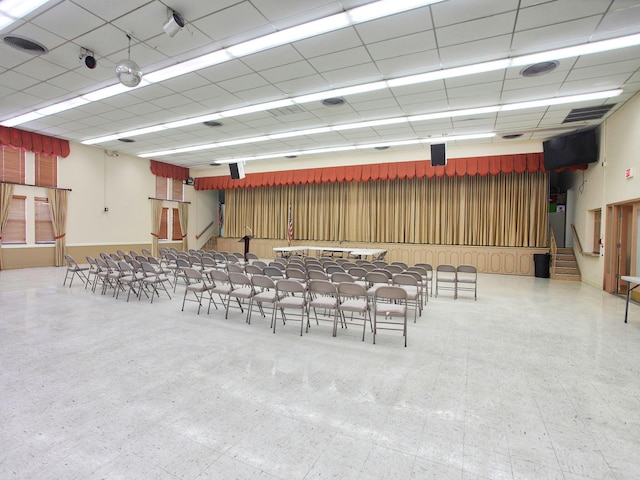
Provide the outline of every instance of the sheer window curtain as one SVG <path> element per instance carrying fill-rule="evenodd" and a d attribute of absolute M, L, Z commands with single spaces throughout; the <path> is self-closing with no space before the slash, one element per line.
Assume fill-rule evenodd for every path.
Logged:
<path fill-rule="evenodd" d="M 375 243 L 417 243 L 451 245 L 537 247 L 547 247 L 547 214 L 548 174 L 527 172 L 484 176 L 471 176 L 361 182 L 352 182 L 235 189 L 226 191 L 226 206 L 225 231 L 228 237 L 241 237 L 245 225 L 252 225 L 256 236 L 260 238 L 286 239 L 289 205 L 291 205 L 297 240 L 344 241 Z"/>
<path fill-rule="evenodd" d="M 160 233 L 162 214 L 163 200 L 153 199 L 151 201 L 151 217 L 152 215 L 151 224 L 152 228 L 151 237 L 151 250 L 154 257 L 159 257 L 159 242 L 158 240 Z"/>
<path fill-rule="evenodd" d="M 179 219 L 182 237 L 182 250 L 186 252 L 189 249 L 188 244 L 188 237 L 187 233 L 188 223 L 188 209 L 189 205 L 186 203 L 180 203 L 178 211 L 179 215 Z"/>
<path fill-rule="evenodd" d="M 3 270 L 1 244 L 2 246 L 2 237 L 3 231 L 8 219 L 10 206 L 13 195 L 14 185 L 10 184 L 0 183 L 0 270 Z"/>
<path fill-rule="evenodd" d="M 55 266 L 62 266 L 65 262 L 64 256 L 66 252 L 66 231 L 68 200 L 68 190 L 48 188 L 47 195 L 50 207 L 55 239 L 55 245 L 54 262 Z"/>

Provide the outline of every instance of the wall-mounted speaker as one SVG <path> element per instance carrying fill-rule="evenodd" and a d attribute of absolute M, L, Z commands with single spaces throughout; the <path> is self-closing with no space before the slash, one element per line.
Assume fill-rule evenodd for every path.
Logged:
<path fill-rule="evenodd" d="M 431 162 L 432 166 L 445 166 L 447 161 L 446 154 L 446 144 L 431 144 Z"/>
<path fill-rule="evenodd" d="M 241 163 L 230 163 L 229 165 L 231 178 L 234 180 L 241 179 L 245 178 L 244 165 Z"/>
<path fill-rule="evenodd" d="M 194 185 L 194 178 L 189 176 L 184 182 L 185 185 Z"/>

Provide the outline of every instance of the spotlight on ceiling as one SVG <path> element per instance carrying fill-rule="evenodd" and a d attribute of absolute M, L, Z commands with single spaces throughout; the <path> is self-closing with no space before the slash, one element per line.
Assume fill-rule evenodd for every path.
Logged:
<path fill-rule="evenodd" d="M 97 62 L 92 51 L 81 47 L 81 51 L 79 59 L 87 68 L 91 69 L 95 69 L 97 65 Z"/>
<path fill-rule="evenodd" d="M 185 23 L 184 19 L 180 14 L 172 10 L 170 15 L 168 19 L 163 26 L 165 33 L 171 37 L 173 37 L 184 27 Z"/>
<path fill-rule="evenodd" d="M 128 53 L 128 58 L 125 60 L 121 60 L 116 66 L 116 74 L 120 83 L 128 87 L 136 87 L 140 82 L 142 78 L 142 72 L 139 66 L 135 62 L 130 59 L 131 36 L 127 34 L 128 42 L 129 40 Z"/>

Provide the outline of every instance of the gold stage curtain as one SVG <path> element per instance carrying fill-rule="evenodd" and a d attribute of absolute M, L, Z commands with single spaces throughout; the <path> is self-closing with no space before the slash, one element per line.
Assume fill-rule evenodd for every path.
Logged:
<path fill-rule="evenodd" d="M 227 190 L 226 195 L 225 233 L 230 237 L 242 237 L 245 226 L 251 226 L 256 237 L 286 240 L 289 206 L 293 210 L 294 240 L 345 241 L 376 243 L 422 243 L 429 244 L 534 247 L 545 247 L 547 243 L 547 230 L 548 174 L 543 172 L 525 172 L 498 175 L 401 179 L 366 182 L 351 182 L 264 187 Z"/>

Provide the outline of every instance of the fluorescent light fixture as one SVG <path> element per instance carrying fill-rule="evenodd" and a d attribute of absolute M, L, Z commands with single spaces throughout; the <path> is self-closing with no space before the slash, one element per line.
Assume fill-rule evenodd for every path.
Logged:
<path fill-rule="evenodd" d="M 145 80 L 150 83 L 157 83 L 215 65 L 229 61 L 232 57 L 227 50 L 219 50 L 194 59 L 182 62 L 172 66 L 161 69 L 145 75 Z"/>
<path fill-rule="evenodd" d="M 511 66 L 520 66 L 555 60 L 608 51 L 623 48 L 640 45 L 640 34 L 633 35 L 595 42 L 533 54 L 512 58 Z"/>
<path fill-rule="evenodd" d="M 30 112 L 7 120 L 0 123 L 0 125 L 7 127 L 11 127 L 32 121 L 38 119 L 43 118 L 43 115 L 35 111 L 34 112 Z"/>
<path fill-rule="evenodd" d="M 222 118 L 231 117 L 252 113 L 264 111 L 277 108 L 281 108 L 295 104 L 291 99 L 278 100 L 280 101 L 269 102 L 262 104 L 251 105 L 246 107 L 242 107 L 234 109 L 219 113 Z"/>
<path fill-rule="evenodd" d="M 612 90 L 562 97 L 557 97 L 548 99 L 504 105 L 500 107 L 500 111 L 508 111 L 557 105 L 610 98 L 618 96 L 624 91 L 621 89 L 615 89 L 617 90 Z"/>
<path fill-rule="evenodd" d="M 397 117 L 393 118 L 361 122 L 349 124 L 339 125 L 331 127 L 332 131 L 339 131 L 362 128 L 381 126 L 403 123 L 408 122 L 408 117 Z"/>
<path fill-rule="evenodd" d="M 279 46 L 340 29 L 350 25 L 349 17 L 346 12 L 337 14 L 323 18 L 277 32 L 227 48 L 230 54 L 235 57 L 240 57 Z"/>
<path fill-rule="evenodd" d="M 0 30 L 1 30 L 15 22 L 46 3 L 50 0 L 4 0 L 0 2 Z"/>
<path fill-rule="evenodd" d="M 272 139 L 268 136 L 257 136 L 259 137 L 254 137 L 242 139 L 233 140 L 222 142 L 217 143 L 215 147 L 223 147 L 241 145 L 251 144 L 266 141 Z"/>
<path fill-rule="evenodd" d="M 392 15 L 424 6 L 441 2 L 442 0 L 421 1 L 419 0 L 383 0 L 352 9 L 347 12 L 353 24 L 357 24 L 375 19 Z"/>
<path fill-rule="evenodd" d="M 455 117 L 479 115 L 498 112 L 501 106 L 497 106 L 481 107 L 470 109 L 436 112 L 428 114 L 416 115 L 408 117 L 408 121 L 413 122 L 427 121 L 445 118 L 451 118 Z"/>
<path fill-rule="evenodd" d="M 223 117 L 217 113 L 215 114 L 205 115 L 172 122 L 164 124 L 165 129 L 169 129 L 178 128 L 191 125 L 203 123 L 208 121 L 217 120 Z M 130 135 L 124 135 L 128 137 Z"/>
<path fill-rule="evenodd" d="M 142 86 L 147 84 L 143 78 L 140 84 L 136 87 L 127 87 L 120 83 L 107 87 L 101 89 L 84 95 L 81 97 L 91 102 L 99 101 L 107 98 L 118 95 L 125 92 L 129 92 Z"/>
<path fill-rule="evenodd" d="M 72 99 L 55 104 L 38 110 L 36 112 L 43 116 L 43 117 L 71 109 L 90 103 L 89 100 L 85 99 L 82 97 L 77 97 Z"/>
<path fill-rule="evenodd" d="M 282 133 L 269 135 L 270 138 L 275 140 L 277 139 L 281 139 L 294 137 L 308 135 L 314 135 L 324 133 L 332 132 L 334 128 L 330 127 L 321 127 L 317 128 L 303 130 L 286 132 Z"/>

